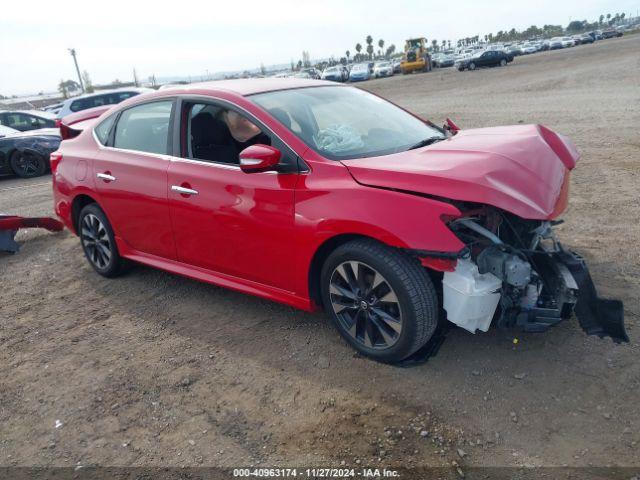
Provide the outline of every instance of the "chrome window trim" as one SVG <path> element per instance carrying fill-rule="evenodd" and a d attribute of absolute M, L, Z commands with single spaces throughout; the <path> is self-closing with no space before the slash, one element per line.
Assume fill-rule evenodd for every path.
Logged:
<path fill-rule="evenodd" d="M 186 159 L 181 157 L 177 157 L 170 155 L 168 160 L 172 162 L 178 162 L 191 163 L 211 167 L 229 170 L 242 171 L 239 165 L 223 163 L 224 162 L 216 162 L 201 160 L 190 159 Z M 254 172 L 250 173 L 251 175 L 258 174 L 282 174 L 274 170 L 270 170 L 263 172 Z"/>
<path fill-rule="evenodd" d="M 241 170 L 239 165 L 225 163 L 223 162 L 218 162 L 203 160 L 194 159 L 190 159 L 168 155 L 168 160 L 172 162 L 181 162 L 190 163 L 209 166 L 214 167 L 225 169 L 234 170 Z"/>

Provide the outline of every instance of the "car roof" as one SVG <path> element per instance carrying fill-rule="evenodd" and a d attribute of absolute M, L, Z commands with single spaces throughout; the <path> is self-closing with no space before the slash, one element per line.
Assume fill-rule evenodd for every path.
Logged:
<path fill-rule="evenodd" d="M 18 138 L 40 136 L 50 136 L 59 137 L 60 133 L 59 128 L 43 128 L 41 129 L 29 130 L 24 132 L 18 131 L 15 133 L 8 134 L 5 138 Z"/>
<path fill-rule="evenodd" d="M 272 77 L 268 78 L 258 78 L 242 79 L 224 80 L 196 83 L 186 85 L 176 86 L 175 90 L 187 93 L 190 91 L 209 91 L 213 92 L 225 91 L 237 94 L 243 96 L 266 92 L 299 88 L 323 86 L 336 86 L 335 82 L 298 78 L 279 78 Z M 163 93 L 170 92 L 175 89 L 164 89 Z"/>
<path fill-rule="evenodd" d="M 86 94 L 81 95 L 69 98 L 64 103 L 72 102 L 76 100 L 90 98 L 107 94 L 121 92 L 128 92 L 133 91 L 141 93 L 153 92 L 153 89 L 137 87 L 122 87 L 122 88 L 103 90 L 96 91 L 92 93 Z"/>
<path fill-rule="evenodd" d="M 0 113 L 21 113 L 43 118 L 48 119 L 56 119 L 55 115 L 50 112 L 43 111 L 39 110 L 0 110 Z"/>

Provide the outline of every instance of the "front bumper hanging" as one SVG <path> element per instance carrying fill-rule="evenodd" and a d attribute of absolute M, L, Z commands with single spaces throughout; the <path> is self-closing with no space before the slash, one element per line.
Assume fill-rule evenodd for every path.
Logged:
<path fill-rule="evenodd" d="M 562 262 L 568 268 L 578 287 L 577 300 L 574 311 L 583 330 L 589 335 L 596 335 L 601 338 L 609 336 L 616 343 L 629 342 L 629 338 L 625 330 L 623 305 L 622 301 L 613 299 L 604 299 L 598 296 L 596 289 L 585 262 L 583 258 L 574 252 L 562 248 L 558 255 Z"/>
<path fill-rule="evenodd" d="M 620 300 L 604 299 L 599 297 L 584 259 L 576 253 L 560 246 L 558 251 L 545 253 L 539 252 L 531 256 L 532 263 L 536 265 L 544 279 L 545 285 L 553 292 L 551 300 L 540 301 L 535 307 L 520 310 L 516 317 L 515 325 L 527 332 L 543 332 L 563 320 L 569 319 L 574 312 L 581 326 L 587 335 L 596 335 L 602 338 L 610 336 L 615 343 L 629 342 L 629 338 L 625 330 L 623 304 Z"/>

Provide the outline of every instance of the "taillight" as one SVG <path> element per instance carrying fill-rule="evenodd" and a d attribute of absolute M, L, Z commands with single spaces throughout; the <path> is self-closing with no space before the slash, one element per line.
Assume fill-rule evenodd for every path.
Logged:
<path fill-rule="evenodd" d="M 58 165 L 59 164 L 63 157 L 62 153 L 57 151 L 51 153 L 49 163 L 50 161 L 50 166 L 52 174 L 55 176 Z"/>
<path fill-rule="evenodd" d="M 57 128 L 61 126 L 61 119 L 56 119 L 55 122 L 55 127 Z"/>

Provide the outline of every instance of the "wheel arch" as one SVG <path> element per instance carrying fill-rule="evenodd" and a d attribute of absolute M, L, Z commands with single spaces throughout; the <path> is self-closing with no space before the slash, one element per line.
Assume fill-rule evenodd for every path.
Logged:
<path fill-rule="evenodd" d="M 374 236 L 361 233 L 338 233 L 324 240 L 318 247 L 313 255 L 309 264 L 307 275 L 307 280 L 309 297 L 317 309 L 322 309 L 321 286 L 321 274 L 322 268 L 326 260 L 331 254 L 334 251 L 341 246 L 351 241 L 358 239 L 368 239 L 390 248 L 398 248 Z"/>
<path fill-rule="evenodd" d="M 91 196 L 85 193 L 82 193 L 75 196 L 72 202 L 71 211 L 71 219 L 74 231 L 75 231 L 77 235 L 78 227 L 78 218 L 81 211 L 84 207 L 90 204 L 95 203 L 99 205 L 97 200 Z"/>

